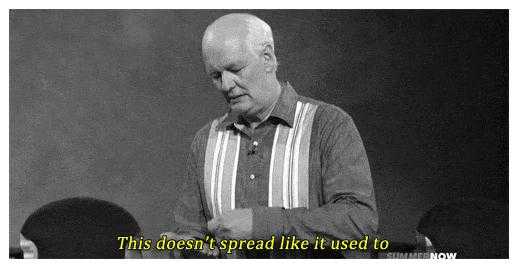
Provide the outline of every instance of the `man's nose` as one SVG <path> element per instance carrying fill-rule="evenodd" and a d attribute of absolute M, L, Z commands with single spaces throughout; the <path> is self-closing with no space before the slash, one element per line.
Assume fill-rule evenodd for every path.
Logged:
<path fill-rule="evenodd" d="M 233 74 L 227 71 L 223 71 L 221 75 L 222 81 L 221 85 L 221 89 L 226 92 L 227 92 L 233 88 L 235 87 L 236 83 L 235 83 Z"/>

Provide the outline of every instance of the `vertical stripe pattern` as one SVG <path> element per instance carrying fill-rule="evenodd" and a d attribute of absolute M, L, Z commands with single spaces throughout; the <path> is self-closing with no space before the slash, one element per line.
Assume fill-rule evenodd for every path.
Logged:
<path fill-rule="evenodd" d="M 234 132 L 229 130 L 225 131 L 215 131 L 220 120 L 216 120 L 211 123 L 205 156 L 204 179 L 204 187 L 207 204 L 212 217 L 223 214 L 225 212 L 235 208 L 235 187 L 239 153 L 240 141 L 240 134 Z"/>
<path fill-rule="evenodd" d="M 296 106 L 293 124 L 291 128 L 282 124 L 277 125 L 276 131 L 272 147 L 271 160 L 270 158 L 268 207 L 282 207 L 289 209 L 299 207 L 309 207 L 309 193 L 308 189 L 309 181 L 309 156 L 310 140 L 314 116 L 317 106 L 310 103 L 303 103 L 299 101 Z"/>
<path fill-rule="evenodd" d="M 309 102 L 305 103 L 298 101 L 295 108 L 295 113 L 292 127 L 281 124 L 276 125 L 272 147 L 269 167 L 268 186 L 268 207 L 283 207 L 287 209 L 299 207 L 309 207 L 309 153 L 312 125 L 317 106 Z M 212 121 L 209 133 L 205 155 L 204 178 L 204 188 L 208 207 L 212 217 L 219 215 L 235 208 L 236 178 L 241 140 L 240 133 L 229 130 L 220 131 L 216 129 L 219 123 L 225 117 Z"/>

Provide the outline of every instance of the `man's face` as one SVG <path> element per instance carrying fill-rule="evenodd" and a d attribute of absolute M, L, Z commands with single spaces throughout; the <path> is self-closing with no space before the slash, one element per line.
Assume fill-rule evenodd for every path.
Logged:
<path fill-rule="evenodd" d="M 236 38 L 218 38 L 208 42 L 204 46 L 204 57 L 206 69 L 215 87 L 222 92 L 230 107 L 231 111 L 247 117 L 254 117 L 269 106 L 273 92 L 267 85 L 266 78 L 267 73 L 265 67 L 264 61 L 261 57 L 260 51 L 254 50 L 244 41 Z"/>

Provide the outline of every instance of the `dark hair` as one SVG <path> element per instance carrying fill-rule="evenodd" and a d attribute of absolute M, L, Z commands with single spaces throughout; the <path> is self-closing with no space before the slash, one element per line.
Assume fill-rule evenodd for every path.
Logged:
<path fill-rule="evenodd" d="M 38 250 L 38 258 L 124 258 L 124 250 L 119 250 L 118 236 L 138 236 L 141 232 L 139 225 L 132 215 L 121 207 L 111 202 L 85 197 L 74 197 L 52 202 L 39 208 L 26 219 L 21 231 L 24 237 L 34 242 Z"/>
<path fill-rule="evenodd" d="M 427 236 L 431 241 L 434 247 L 437 252 L 458 252 L 457 258 L 508 258 L 508 205 L 485 198 L 468 198 L 460 200 L 439 204 L 435 206 L 425 213 L 418 224 L 417 231 Z"/>

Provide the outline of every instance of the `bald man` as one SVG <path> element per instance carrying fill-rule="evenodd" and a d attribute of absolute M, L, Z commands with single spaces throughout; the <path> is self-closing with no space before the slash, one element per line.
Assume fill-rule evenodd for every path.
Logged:
<path fill-rule="evenodd" d="M 229 14 L 218 19 L 208 26 L 203 37 L 202 48 L 206 71 L 216 89 L 222 93 L 229 107 L 228 112 L 209 123 L 197 132 L 192 143 L 188 164 L 188 173 L 182 195 L 174 209 L 174 220 L 171 232 L 165 233 L 170 237 L 181 237 L 204 238 L 209 234 L 219 239 L 269 239 L 273 236 L 287 235 L 313 242 L 317 236 L 328 240 L 337 239 L 358 239 L 377 232 L 378 218 L 368 160 L 361 138 L 350 116 L 338 107 L 297 94 L 290 84 L 279 82 L 276 76 L 277 63 L 272 32 L 269 25 L 257 17 L 247 14 Z M 270 257 L 315 257 L 315 251 L 272 251 L 264 254 Z M 258 257 L 258 253 L 251 251 L 240 251 L 236 257 Z"/>

